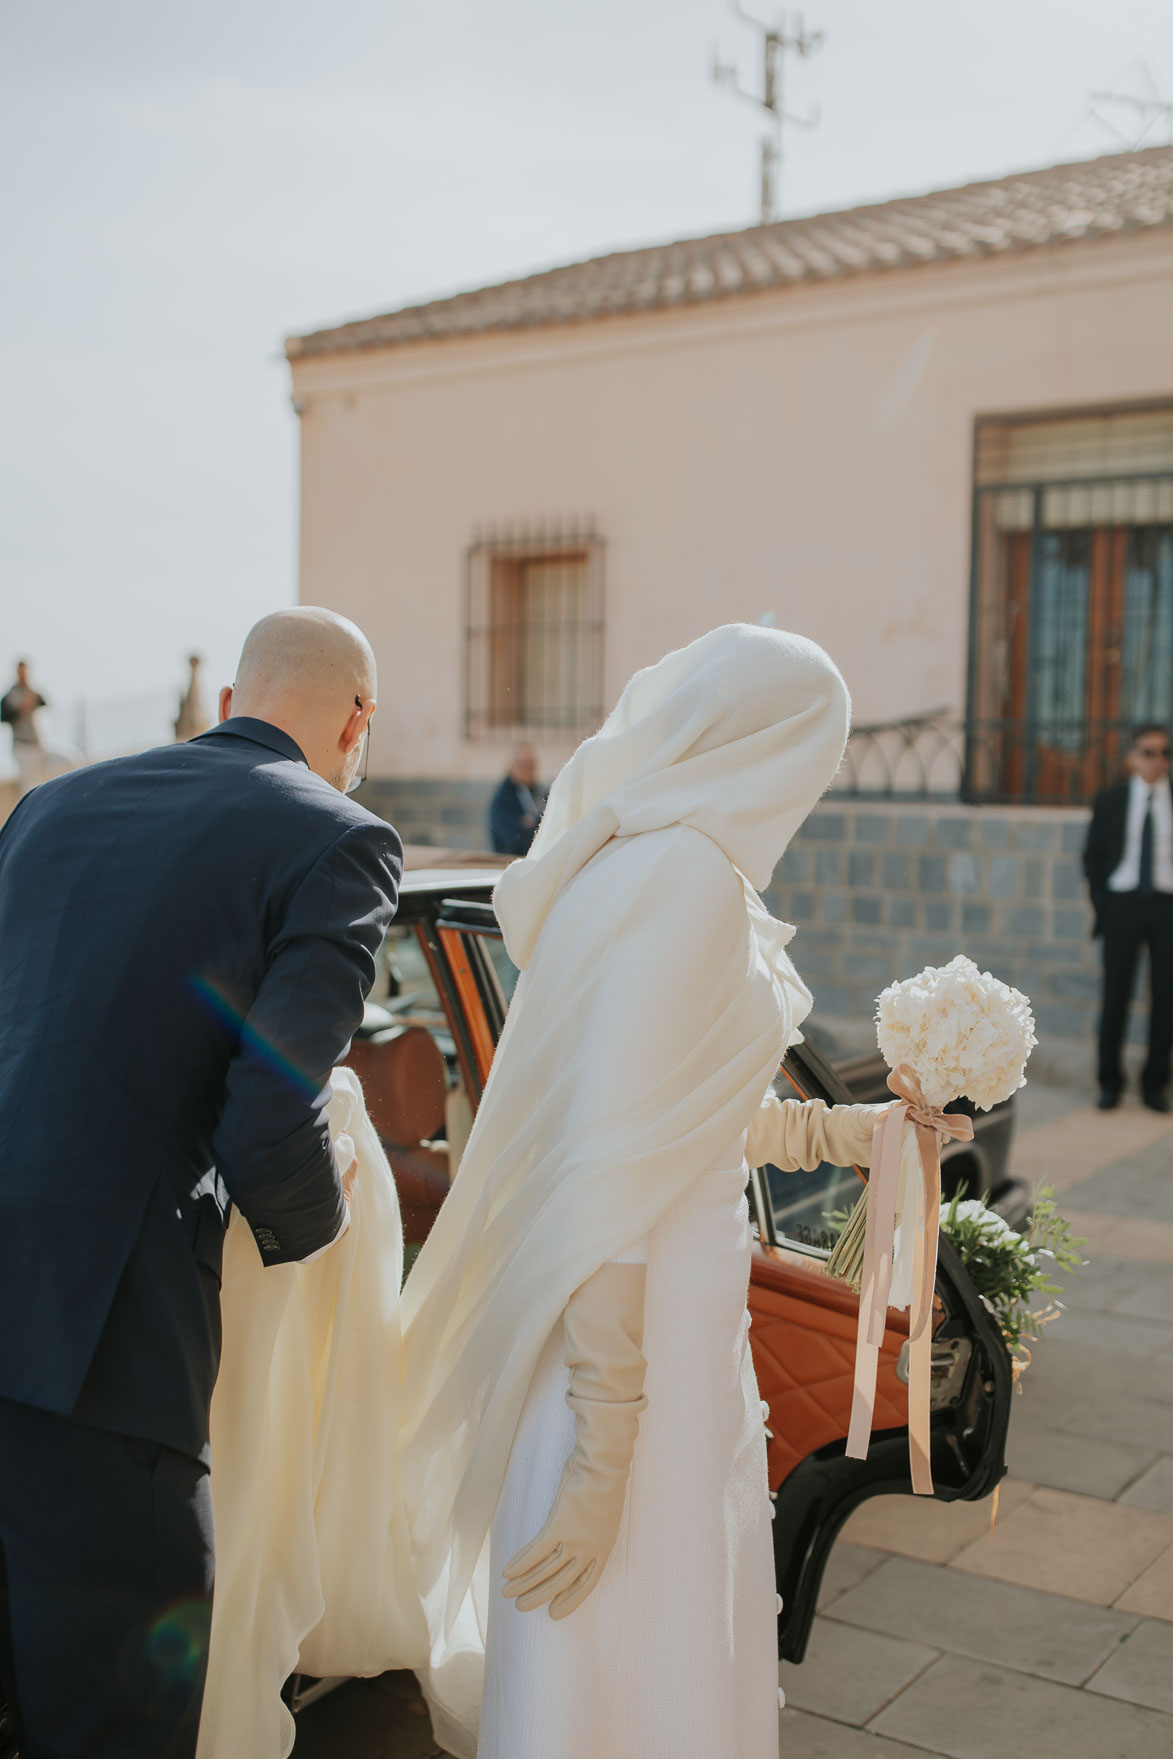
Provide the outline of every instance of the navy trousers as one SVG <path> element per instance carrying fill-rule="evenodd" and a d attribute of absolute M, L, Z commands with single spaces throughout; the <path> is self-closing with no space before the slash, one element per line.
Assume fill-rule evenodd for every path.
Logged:
<path fill-rule="evenodd" d="M 194 1759 L 207 1660 L 213 1571 L 212 1516 L 208 1467 L 166 1447 L 91 1428 L 64 1417 L 0 1399 L 0 1672 L 15 1720 L 22 1759 Z"/>
<path fill-rule="evenodd" d="M 1123 1083 L 1121 1054 L 1127 1026 L 1140 950 L 1148 945 L 1151 996 L 1148 1053 L 1142 1076 L 1142 1090 L 1146 1097 L 1162 1095 L 1169 1084 L 1173 1050 L 1173 894 L 1109 893 L 1103 906 L 1103 994 L 1099 1046 L 1099 1079 L 1101 1088 L 1119 1094 Z"/>

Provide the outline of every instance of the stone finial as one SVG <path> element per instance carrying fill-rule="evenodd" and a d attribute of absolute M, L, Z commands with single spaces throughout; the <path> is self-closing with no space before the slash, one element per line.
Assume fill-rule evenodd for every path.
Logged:
<path fill-rule="evenodd" d="M 176 742 L 185 742 L 208 730 L 210 722 L 202 702 L 198 675 L 202 656 L 192 654 L 189 658 L 190 677 L 187 687 L 180 699 L 178 716 L 174 724 Z"/>

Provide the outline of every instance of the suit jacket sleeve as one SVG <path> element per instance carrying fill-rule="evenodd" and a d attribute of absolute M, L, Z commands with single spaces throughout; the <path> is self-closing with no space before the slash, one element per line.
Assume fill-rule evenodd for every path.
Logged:
<path fill-rule="evenodd" d="M 215 1162 L 230 1196 L 251 1225 L 265 1264 L 297 1261 L 334 1241 L 347 1214 L 329 1136 L 326 1108 L 330 1075 L 358 1026 L 375 973 L 375 959 L 395 907 L 402 868 L 402 847 L 392 827 L 361 825 L 343 833 L 322 856 L 297 890 L 272 947 L 266 974 L 242 1028 L 240 1048 L 229 1069 L 225 1104 L 214 1142 Z"/>
<path fill-rule="evenodd" d="M 1094 914 L 1093 936 L 1101 932 L 1101 919 L 1110 876 L 1120 857 L 1113 835 L 1113 792 L 1105 789 L 1095 797 L 1083 858 L 1083 865 L 1089 888 Z"/>

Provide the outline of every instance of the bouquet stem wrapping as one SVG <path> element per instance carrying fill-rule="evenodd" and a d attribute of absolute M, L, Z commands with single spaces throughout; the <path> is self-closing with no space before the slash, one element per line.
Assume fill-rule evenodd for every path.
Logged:
<path fill-rule="evenodd" d="M 835 1253 L 839 1264 L 831 1271 L 859 1288 L 860 1296 L 851 1415 L 846 1448 L 847 1458 L 866 1459 L 870 1442 L 880 1349 L 884 1339 L 892 1280 L 902 1140 L 906 1119 L 916 1131 L 922 1177 L 912 1194 L 917 1205 L 912 1302 L 909 1330 L 909 1442 L 913 1493 L 931 1495 L 930 1420 L 932 1317 L 936 1269 L 941 1184 L 940 1145 L 943 1138 L 972 1139 L 972 1120 L 928 1106 L 914 1071 L 903 1064 L 887 1078 L 899 1101 L 879 1116 L 874 1130 L 871 1177 Z M 853 1281 L 858 1262 L 859 1282 Z"/>

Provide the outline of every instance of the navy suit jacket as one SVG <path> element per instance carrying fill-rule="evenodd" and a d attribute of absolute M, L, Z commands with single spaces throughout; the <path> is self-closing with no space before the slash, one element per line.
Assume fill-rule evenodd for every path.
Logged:
<path fill-rule="evenodd" d="M 394 830 L 311 772 L 292 738 L 261 720 L 233 718 L 195 741 L 81 769 L 26 794 L 0 833 L 0 1396 L 206 1458 L 209 1403 L 220 1356 L 219 1275 L 228 1200 L 240 1206 L 266 1263 L 298 1261 L 334 1239 L 345 1213 L 325 1115 L 329 1075 L 360 1021 L 402 872 L 402 846 Z"/>
<path fill-rule="evenodd" d="M 1109 894 L 1108 881 L 1124 857 L 1131 779 L 1127 778 L 1107 787 L 1095 795 L 1084 853 L 1083 862 L 1094 913 L 1093 936 L 1102 934 L 1104 906 Z M 1173 792 L 1173 776 L 1167 784 Z"/>

